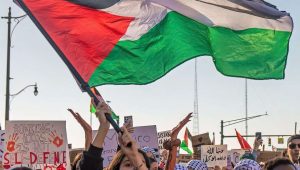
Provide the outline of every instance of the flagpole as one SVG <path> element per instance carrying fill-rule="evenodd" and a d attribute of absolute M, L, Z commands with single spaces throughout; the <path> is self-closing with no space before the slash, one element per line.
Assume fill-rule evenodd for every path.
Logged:
<path fill-rule="evenodd" d="M 92 123 L 92 113 L 90 113 L 90 125 L 93 130 Z"/>
<path fill-rule="evenodd" d="M 64 54 L 55 43 L 37 20 L 30 11 L 22 0 L 16 0 L 21 7 L 26 12 L 33 22 L 45 37 L 54 49 L 58 54 L 65 64 L 66 64 L 70 71 L 76 79 L 81 89 L 85 90 L 89 95 L 91 97 L 94 99 L 96 105 L 100 102 L 96 96 L 91 90 L 90 87 L 87 82 L 85 82 L 81 76 L 69 61 Z M 105 114 L 106 119 L 107 119 L 116 131 L 117 133 L 121 132 L 120 128 L 117 124 L 112 118 L 111 115 L 107 114 Z"/>

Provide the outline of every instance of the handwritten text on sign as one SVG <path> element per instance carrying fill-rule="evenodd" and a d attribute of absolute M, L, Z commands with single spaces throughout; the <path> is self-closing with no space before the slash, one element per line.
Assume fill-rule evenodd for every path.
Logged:
<path fill-rule="evenodd" d="M 64 121 L 10 121 L 6 123 L 6 141 L 5 152 L 3 158 L 3 165 L 10 165 L 27 164 L 31 165 L 42 164 L 51 164 L 55 165 L 59 164 L 63 164 L 67 162 L 67 157 L 66 146 L 67 142 L 66 131 L 66 126 Z"/>
<path fill-rule="evenodd" d="M 162 150 L 163 148 L 163 143 L 167 140 L 171 139 L 170 134 L 171 134 L 171 130 L 167 131 L 158 132 L 158 141 L 159 149 Z"/>
<path fill-rule="evenodd" d="M 148 126 L 134 127 L 134 132 L 132 135 L 133 138 L 141 148 L 147 146 L 151 147 L 152 148 L 158 148 L 157 133 L 156 127 L 157 126 L 153 125 L 152 126 Z M 105 167 L 112 161 L 113 157 L 117 151 L 118 143 L 118 135 L 115 130 L 112 129 L 111 128 L 105 138 L 103 149 L 102 156 L 104 160 L 103 163 L 104 167 Z M 93 131 L 93 135 L 94 135 L 98 132 L 97 131 Z"/>
<path fill-rule="evenodd" d="M 4 151 L 5 140 L 4 135 L 5 135 L 5 131 L 4 130 L 0 130 L 0 161 L 2 164 L 2 159 Z"/>
<path fill-rule="evenodd" d="M 227 145 L 204 145 L 202 146 L 201 147 L 201 160 L 205 162 L 206 162 L 207 166 L 210 167 L 214 167 L 217 165 L 221 167 L 226 167 L 227 165 Z"/>

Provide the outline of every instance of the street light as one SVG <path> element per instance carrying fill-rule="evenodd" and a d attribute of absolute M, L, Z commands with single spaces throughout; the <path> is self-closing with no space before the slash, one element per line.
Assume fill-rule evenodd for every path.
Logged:
<path fill-rule="evenodd" d="M 13 98 L 11 99 L 9 105 L 7 106 L 10 106 L 10 104 L 15 97 L 24 91 L 28 88 L 30 87 L 34 87 L 34 89 L 33 93 L 36 97 L 38 94 L 38 90 L 37 83 L 30 85 L 28 85 L 26 86 L 16 93 L 14 94 L 12 94 L 9 96 Z M 11 108 L 7 109 L 10 110 L 10 109 Z M 9 113 L 9 111 L 7 112 Z M 9 116 L 9 114 L 7 115 Z M 9 121 L 9 117 L 8 118 Z"/>
<path fill-rule="evenodd" d="M 18 92 L 14 94 L 9 95 L 12 97 L 14 97 L 18 95 L 23 92 L 23 91 L 29 87 L 34 87 L 34 89 L 33 93 L 36 97 L 38 94 L 38 90 L 37 83 L 34 84 L 25 86 L 25 87 Z"/>
<path fill-rule="evenodd" d="M 8 20 L 7 25 L 8 23 L 7 47 L 7 66 L 6 83 L 6 96 L 5 113 L 5 119 L 6 121 L 9 120 L 9 100 L 11 95 L 10 94 L 10 78 L 11 80 L 10 73 L 10 56 L 11 40 L 13 33 L 16 27 L 27 15 L 24 15 L 16 17 L 11 16 L 11 7 L 9 7 L 9 9 L 8 16 L 2 17 L 0 18 L 2 19 L 6 19 Z M 13 28 L 12 32 L 11 29 L 11 19 L 13 19 L 17 22 Z M 36 91 L 34 94 L 38 95 L 37 94 L 37 88 Z"/>

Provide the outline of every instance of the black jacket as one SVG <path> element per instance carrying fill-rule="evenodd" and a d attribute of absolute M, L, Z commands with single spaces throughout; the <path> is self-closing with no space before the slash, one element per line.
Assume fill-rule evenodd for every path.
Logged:
<path fill-rule="evenodd" d="M 77 170 L 103 170 L 103 158 L 101 156 L 103 149 L 104 148 L 98 148 L 94 146 L 91 144 L 88 150 L 89 151 L 84 151 L 81 160 L 79 162 L 76 167 Z"/>

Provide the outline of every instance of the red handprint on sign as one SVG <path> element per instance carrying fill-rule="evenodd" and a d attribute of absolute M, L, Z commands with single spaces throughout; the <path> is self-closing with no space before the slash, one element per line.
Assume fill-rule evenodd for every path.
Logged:
<path fill-rule="evenodd" d="M 44 170 L 66 170 L 65 165 L 61 164 L 60 165 L 56 166 L 58 165 L 45 165 L 43 169 Z"/>
<path fill-rule="evenodd" d="M 60 164 L 57 168 L 57 170 L 66 170 L 65 166 L 62 164 Z"/>
<path fill-rule="evenodd" d="M 49 137 L 49 141 L 53 143 L 56 147 L 58 147 L 62 146 L 64 142 L 62 138 L 63 138 L 62 135 L 62 133 L 60 137 L 58 136 L 56 131 L 51 131 L 51 133 L 49 135 L 50 139 Z"/>
<path fill-rule="evenodd" d="M 18 139 L 19 139 L 17 135 L 17 133 L 13 133 L 12 136 L 10 134 L 9 139 L 7 142 L 7 143 L 6 147 L 7 145 L 7 150 L 8 152 L 12 152 L 15 151 L 15 145 Z"/>

